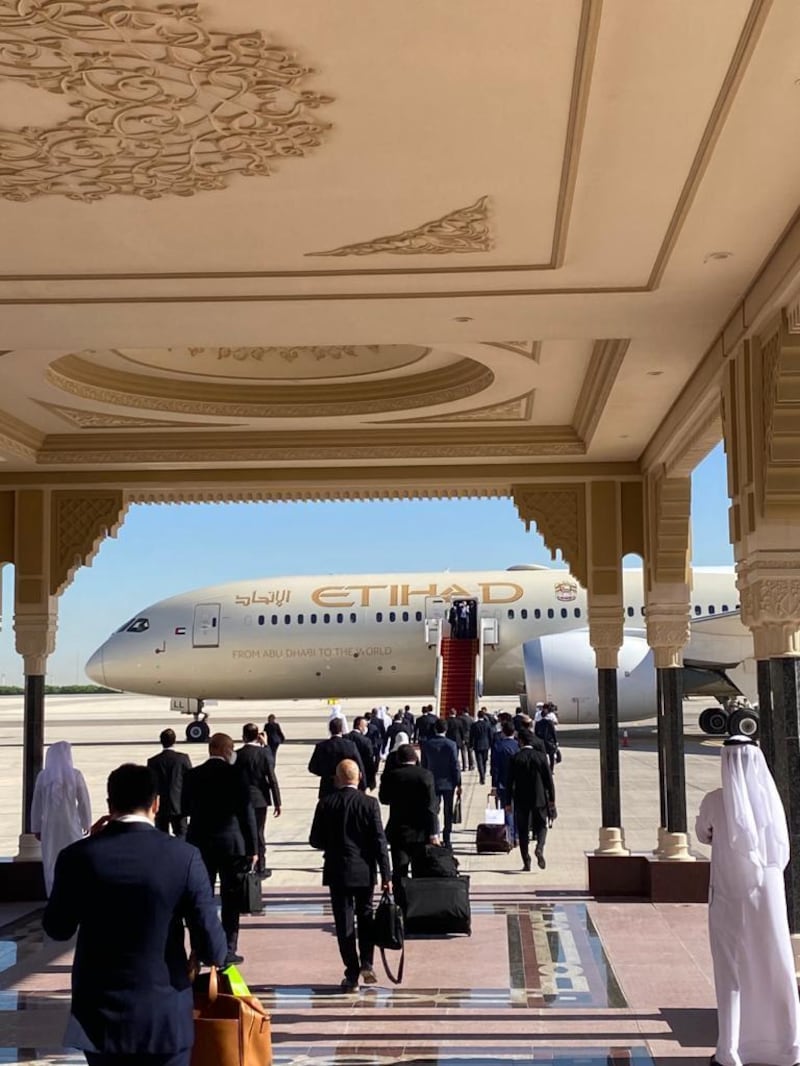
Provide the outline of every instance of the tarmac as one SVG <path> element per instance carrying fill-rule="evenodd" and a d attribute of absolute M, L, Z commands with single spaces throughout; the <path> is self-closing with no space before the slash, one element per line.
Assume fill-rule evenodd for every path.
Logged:
<path fill-rule="evenodd" d="M 475 827 L 482 820 L 488 791 L 469 770 L 464 777 L 464 818 L 452 840 L 463 873 L 471 876 L 472 936 L 408 940 L 403 985 L 390 985 L 377 958 L 379 985 L 345 996 L 337 989 L 342 974 L 326 892 L 321 888 L 321 856 L 306 843 L 318 785 L 306 769 L 313 743 L 325 736 L 328 711 L 323 702 L 298 700 L 283 704 L 228 702 L 209 708 L 211 728 L 239 737 L 242 724 L 276 712 L 288 739 L 278 753 L 277 770 L 283 796 L 282 814 L 268 820 L 268 864 L 274 873 L 264 884 L 264 914 L 243 917 L 241 971 L 271 1012 L 275 1066 L 385 1066 L 397 1062 L 453 1064 L 525 1061 L 581 1064 L 707 1062 L 717 1036 L 705 905 L 596 901 L 586 892 L 586 852 L 596 848 L 600 811 L 598 736 L 591 728 L 563 726 L 559 734 L 564 758 L 556 773 L 558 817 L 547 843 L 547 869 L 523 873 L 518 854 L 477 856 L 474 845 Z M 70 946 L 46 941 L 40 927 L 41 904 L 0 904 L 0 1062 L 81 1063 L 82 1055 L 59 1048 L 69 1002 Z M 188 719 L 170 711 L 166 699 L 121 696 L 48 697 L 46 743 L 67 738 L 90 789 L 95 817 L 104 812 L 105 780 L 111 769 L 125 761 L 143 762 L 158 750 L 158 732 L 170 724 L 181 737 Z M 627 724 L 627 744 L 620 751 L 624 823 L 628 846 L 635 851 L 653 850 L 659 817 L 654 723 Z M 22 700 L 6 696 L 0 703 L 0 854 L 14 855 L 20 824 Z M 703 794 L 719 785 L 718 741 L 701 734 L 695 723 L 704 703 L 685 704 L 687 797 L 690 829 Z M 343 703 L 349 719 L 373 704 L 365 699 Z M 180 743 L 196 763 L 205 757 L 204 746 Z M 493 710 L 512 706 L 513 700 L 490 700 Z"/>

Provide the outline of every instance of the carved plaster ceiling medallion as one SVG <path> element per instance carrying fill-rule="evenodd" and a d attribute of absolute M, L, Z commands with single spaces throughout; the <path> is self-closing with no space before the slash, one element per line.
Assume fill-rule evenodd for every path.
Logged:
<path fill-rule="evenodd" d="M 532 414 L 535 389 L 524 394 L 498 403 L 476 408 L 459 410 L 433 417 L 413 418 L 400 420 L 396 419 L 391 420 L 391 425 L 401 422 L 416 423 L 434 423 L 438 425 L 455 423 L 464 426 L 476 421 L 528 423 Z"/>
<path fill-rule="evenodd" d="M 80 429 L 109 429 L 118 428 L 122 429 L 143 428 L 234 428 L 232 423 L 218 423 L 154 419 L 143 417 L 133 417 L 105 412 L 74 408 L 40 401 L 36 401 L 42 407 Z"/>
<path fill-rule="evenodd" d="M 85 400 L 126 408 L 226 417 L 267 418 L 299 418 L 354 415 L 419 409 L 451 403 L 484 392 L 494 381 L 494 373 L 484 365 L 468 358 L 458 358 L 434 369 L 381 378 L 366 375 L 366 380 L 317 383 L 292 379 L 285 382 L 264 383 L 220 381 L 208 382 L 148 373 L 131 373 L 119 368 L 122 360 L 112 361 L 112 353 L 85 353 L 58 358 L 47 369 L 46 382 L 62 391 Z"/>
<path fill-rule="evenodd" d="M 305 253 L 309 256 L 361 256 L 385 253 L 397 255 L 442 254 L 485 252 L 492 249 L 493 243 L 489 223 L 489 196 L 482 196 L 471 205 L 457 209 L 434 220 L 426 222 L 415 228 L 357 243 L 345 245 L 331 250 Z"/>
<path fill-rule="evenodd" d="M 74 114 L 48 127 L 0 128 L 0 196 L 22 202 L 39 195 L 56 194 L 91 202 L 115 193 L 152 198 L 226 188 L 233 175 L 270 175 L 274 159 L 303 155 L 320 144 L 329 125 L 312 115 L 312 110 L 332 99 L 301 87 L 311 70 L 297 63 L 290 51 L 266 41 L 257 30 L 244 33 L 205 26 L 195 3 L 168 5 L 136 0 L 121 5 L 114 0 L 0 0 L 0 79 L 10 79 L 47 92 L 65 95 Z"/>
<path fill-rule="evenodd" d="M 174 375 L 234 380 L 266 381 L 328 379 L 372 375 L 403 368 L 420 361 L 429 353 L 429 348 L 413 345 L 341 345 L 337 346 L 195 347 L 159 349 L 116 349 L 115 354 L 128 363 Z"/>

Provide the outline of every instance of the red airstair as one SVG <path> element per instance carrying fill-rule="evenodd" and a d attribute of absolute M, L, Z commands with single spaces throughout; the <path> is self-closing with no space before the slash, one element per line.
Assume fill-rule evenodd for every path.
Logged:
<path fill-rule="evenodd" d="M 457 709 L 468 708 L 472 713 L 475 703 L 475 675 L 478 640 L 443 638 L 441 642 L 442 672 L 441 695 L 438 709 L 440 714 L 446 714 L 451 707 Z"/>

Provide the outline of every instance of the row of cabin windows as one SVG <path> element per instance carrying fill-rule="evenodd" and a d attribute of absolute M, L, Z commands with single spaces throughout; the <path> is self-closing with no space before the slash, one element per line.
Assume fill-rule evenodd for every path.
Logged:
<path fill-rule="evenodd" d="M 335 615 L 326 612 L 320 616 L 314 612 L 308 616 L 308 624 L 316 624 L 320 621 L 327 625 L 333 621 L 337 624 L 343 624 L 346 618 L 349 623 L 356 623 L 357 617 L 356 612 L 350 612 L 346 617 L 344 613 L 340 612 Z M 384 612 L 376 612 L 375 621 L 381 624 L 385 620 L 390 623 L 412 621 L 412 613 L 408 611 L 397 612 L 391 611 L 384 616 Z M 554 619 L 556 615 L 554 608 L 548 608 L 545 613 L 537 607 L 532 613 L 534 618 L 538 620 L 545 616 L 549 619 Z M 712 615 L 717 613 L 715 605 L 709 605 L 705 609 L 700 605 L 695 605 L 694 612 L 697 616 L 704 614 Z M 288 625 L 294 621 L 298 624 L 305 624 L 304 613 L 293 617 L 287 613 L 283 618 L 283 624 Z M 527 620 L 529 616 L 529 609 L 523 608 L 518 611 L 520 619 Z M 269 620 L 270 625 L 280 625 L 280 616 L 274 613 Z M 422 622 L 424 616 L 420 610 L 413 613 L 413 621 Z M 517 615 L 516 609 L 511 608 L 507 610 L 507 618 L 512 621 Z M 267 617 L 263 614 L 258 616 L 258 626 L 267 625 Z M 561 608 L 559 613 L 561 618 L 565 619 L 569 617 L 569 609 Z M 628 617 L 634 617 L 636 608 L 629 606 L 625 609 Z M 580 618 L 582 614 L 581 609 L 577 607 L 572 610 L 575 618 Z M 727 604 L 721 604 L 720 613 L 727 613 L 730 609 Z M 646 613 L 643 605 L 639 609 L 641 616 Z"/>

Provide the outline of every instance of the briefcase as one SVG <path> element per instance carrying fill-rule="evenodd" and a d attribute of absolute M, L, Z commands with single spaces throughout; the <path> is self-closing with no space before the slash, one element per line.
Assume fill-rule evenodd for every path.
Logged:
<path fill-rule="evenodd" d="M 251 870 L 246 874 L 242 884 L 240 906 L 240 914 L 261 914 L 263 907 L 261 880 L 257 870 Z"/>
<path fill-rule="evenodd" d="M 379 948 L 387 976 L 392 983 L 398 984 L 402 981 L 404 969 L 404 922 L 401 908 L 395 903 L 392 895 L 388 892 L 384 892 L 373 916 L 373 923 L 372 934 L 375 946 Z M 386 950 L 401 951 L 398 970 L 396 977 L 392 972 L 387 962 L 386 955 Z"/>
<path fill-rule="evenodd" d="M 471 915 L 469 897 L 469 877 L 461 875 L 455 877 L 402 879 L 402 885 L 406 900 L 405 917 L 405 931 L 407 936 L 426 935 L 471 934 Z"/>
<path fill-rule="evenodd" d="M 507 828 L 505 824 L 492 824 L 480 823 L 476 829 L 476 849 L 478 854 L 508 853 L 511 849 L 511 845 Z"/>
<path fill-rule="evenodd" d="M 445 877 L 457 877 L 459 864 L 450 846 L 434 845 L 422 845 L 411 856 L 411 868 L 413 877 L 418 878 Z"/>
<path fill-rule="evenodd" d="M 194 1016 L 195 1040 L 190 1060 L 191 1066 L 271 1066 L 272 1054 L 270 1018 L 257 998 L 250 996 L 235 996 L 220 992 L 217 971 L 212 966 L 207 992 L 196 990 Z"/>

